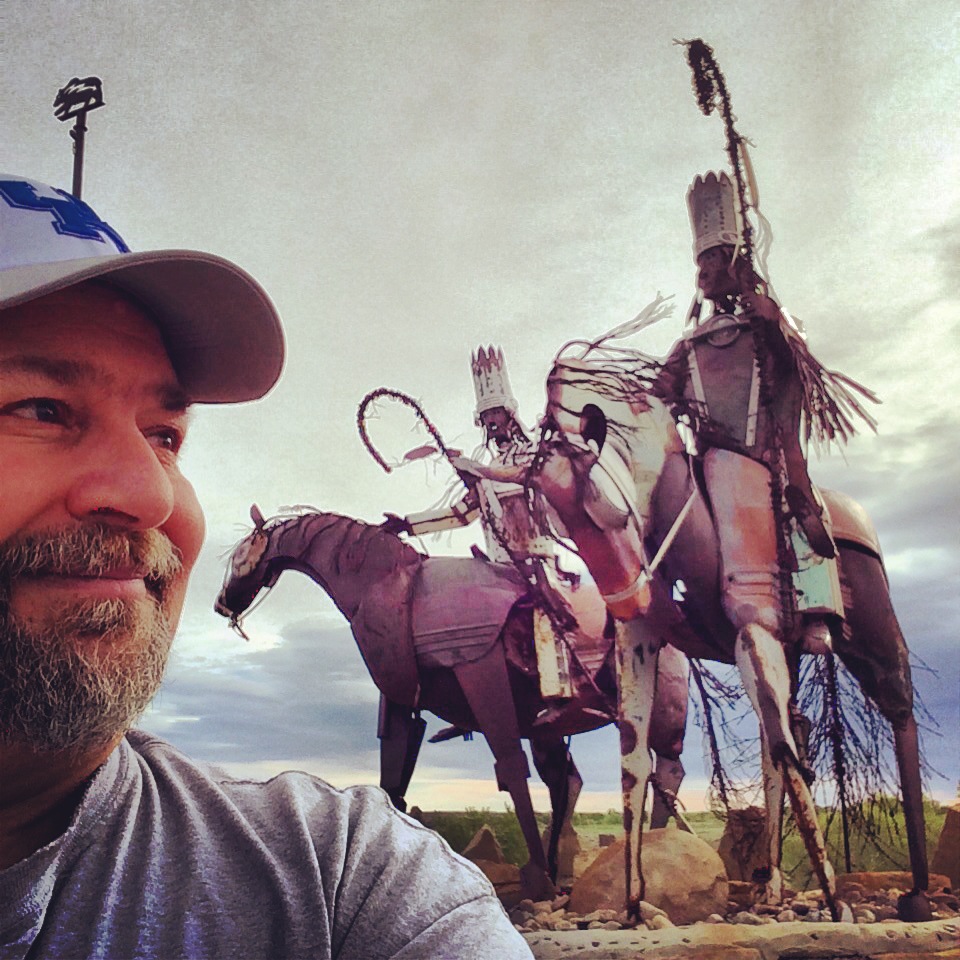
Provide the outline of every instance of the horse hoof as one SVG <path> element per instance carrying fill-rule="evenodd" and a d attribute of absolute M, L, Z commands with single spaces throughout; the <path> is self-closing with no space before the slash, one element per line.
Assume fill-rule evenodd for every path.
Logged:
<path fill-rule="evenodd" d="M 929 901 L 924 893 L 915 891 L 903 895 L 898 898 L 897 909 L 899 919 L 906 922 L 924 922 L 932 920 L 932 909 Z"/>

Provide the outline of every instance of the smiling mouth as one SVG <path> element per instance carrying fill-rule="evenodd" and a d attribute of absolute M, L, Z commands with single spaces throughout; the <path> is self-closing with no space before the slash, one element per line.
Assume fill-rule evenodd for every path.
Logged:
<path fill-rule="evenodd" d="M 142 599 L 149 596 L 160 602 L 165 591 L 165 582 L 153 577 L 144 568 L 124 567 L 93 573 L 86 571 L 41 571 L 23 575 L 18 579 L 26 586 L 32 582 L 40 589 L 51 591 L 55 593 L 66 592 L 85 597 L 104 599 Z"/>

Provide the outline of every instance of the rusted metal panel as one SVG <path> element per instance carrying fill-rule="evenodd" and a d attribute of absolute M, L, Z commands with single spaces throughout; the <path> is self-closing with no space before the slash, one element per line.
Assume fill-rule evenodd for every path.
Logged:
<path fill-rule="evenodd" d="M 427 558 L 423 563 L 418 576 L 412 604 L 412 622 L 413 642 L 417 657 L 422 665 L 449 667 L 479 659 L 497 640 L 507 616 L 515 603 L 527 590 L 516 571 L 501 565 L 478 563 L 470 558 L 444 558 L 440 563 Z"/>
<path fill-rule="evenodd" d="M 821 488 L 820 492 L 829 511 L 834 540 L 842 540 L 858 544 L 868 549 L 878 557 L 882 556 L 879 540 L 871 519 L 864 508 L 851 497 L 838 491 Z"/>

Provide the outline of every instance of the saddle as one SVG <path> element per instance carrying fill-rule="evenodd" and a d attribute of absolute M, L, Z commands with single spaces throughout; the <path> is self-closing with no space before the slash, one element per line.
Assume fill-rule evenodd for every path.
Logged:
<path fill-rule="evenodd" d="M 528 588 L 518 573 L 507 565 L 480 562 L 472 558 L 440 557 L 425 559 L 413 584 L 412 627 L 414 651 L 420 667 L 452 669 L 460 664 L 476 661 L 485 655 L 496 642 L 513 607 L 528 592 Z"/>

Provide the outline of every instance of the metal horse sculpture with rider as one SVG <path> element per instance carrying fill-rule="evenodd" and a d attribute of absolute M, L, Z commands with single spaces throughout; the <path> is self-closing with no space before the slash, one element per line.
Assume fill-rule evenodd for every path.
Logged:
<path fill-rule="evenodd" d="M 579 577 L 563 571 L 557 555 L 557 543 L 548 530 L 542 529 L 531 511 L 522 481 L 537 449 L 520 419 L 502 349 L 481 346 L 471 358 L 471 371 L 476 399 L 475 424 L 484 430 L 484 443 L 477 456 L 493 457 L 490 463 L 459 456 L 451 458 L 451 463 L 467 489 L 463 496 L 448 506 L 417 512 L 402 518 L 389 513 L 383 526 L 392 532 L 419 535 L 467 526 L 479 519 L 484 536 L 486 555 L 492 562 L 512 565 L 528 584 L 538 601 L 534 610 L 534 642 L 543 697 L 559 701 L 571 695 L 565 627 L 571 620 L 564 596 L 580 588 Z M 358 417 L 363 422 L 366 401 Z M 364 438 L 371 452 L 375 453 L 368 439 Z"/>
<path fill-rule="evenodd" d="M 780 849 L 784 788 L 831 910 L 838 916 L 833 879 L 794 732 L 793 703 L 804 629 L 801 618 L 783 621 L 779 637 L 733 621 L 725 604 L 722 556 L 715 521 L 695 477 L 696 460 L 688 455 L 667 404 L 656 395 L 654 383 L 661 364 L 639 357 L 613 356 L 601 348 L 579 358 L 558 357 L 549 378 L 545 432 L 532 483 L 559 515 L 616 618 L 625 829 L 627 833 L 627 892 L 633 910 L 642 896 L 641 821 L 650 764 L 648 741 L 658 656 L 667 632 L 686 655 L 737 665 L 760 724 L 764 791 L 770 832 L 767 871 L 759 878 L 763 898 L 774 903 L 781 898 Z M 917 729 L 907 648 L 893 609 L 876 533 L 862 508 L 843 494 L 819 491 L 830 517 L 843 590 L 843 623 L 832 635 L 833 649 L 893 727 L 914 885 L 900 903 L 901 916 L 917 919 L 930 916 L 926 901 L 927 869 Z M 686 638 L 673 627 L 679 617 L 688 627 Z M 673 585 L 683 581 L 683 599 L 676 598 Z"/>
<path fill-rule="evenodd" d="M 663 315 L 655 309 L 568 359 L 560 352 L 548 382 L 547 434 L 536 483 L 566 527 L 617 619 L 621 746 L 627 853 L 627 887 L 631 910 L 642 893 L 640 821 L 649 771 L 647 735 L 662 618 L 683 616 L 700 641 L 688 654 L 736 663 L 760 725 L 763 785 L 770 828 L 768 867 L 758 879 L 764 900 L 781 900 L 780 835 L 784 789 L 834 919 L 839 919 L 832 868 L 828 861 L 809 784 L 814 777 L 804 760 L 796 696 L 800 654 L 838 655 L 893 727 L 915 887 L 900 902 L 902 917 L 928 919 L 926 859 L 917 731 L 906 646 L 893 612 L 876 536 L 864 512 L 848 498 L 812 488 L 802 441 L 846 441 L 854 432 L 854 417 L 875 426 L 859 399 L 875 397 L 846 376 L 825 369 L 809 352 L 797 325 L 773 298 L 751 221 L 766 225 L 758 210 L 756 185 L 742 136 L 737 133 L 724 80 L 710 48 L 698 39 L 686 45 L 702 112 L 722 114 L 733 179 L 724 172 L 696 178 L 687 195 L 699 285 L 683 336 L 664 363 L 614 347 L 612 342 Z M 689 457 L 674 420 L 683 424 L 696 456 Z M 681 580 L 687 589 L 682 604 L 674 600 L 672 586 Z"/>
<path fill-rule="evenodd" d="M 261 591 L 272 587 L 286 569 L 301 571 L 323 588 L 348 621 L 372 678 L 380 691 L 381 785 L 400 809 L 414 770 L 426 725 L 420 711 L 427 710 L 463 731 L 483 732 L 494 756 L 498 786 L 509 792 L 531 859 L 520 871 L 526 896 L 542 899 L 555 891 L 558 837 L 571 818 L 582 781 L 563 738 L 608 724 L 615 718 L 616 692 L 612 627 L 596 591 L 576 591 L 583 602 L 573 608 L 578 625 L 570 640 L 571 697 L 550 711 L 541 693 L 533 641 L 534 605 L 527 585 L 512 567 L 470 557 L 426 557 L 381 527 L 332 513 L 308 511 L 267 521 L 254 506 L 251 513 L 256 528 L 235 547 L 215 609 L 236 625 Z M 686 725 L 688 664 L 672 649 L 660 662 L 656 715 L 650 731 L 663 793 L 652 817 L 663 826 L 668 814 L 662 798 L 676 792 L 683 770 L 679 760 Z M 539 835 L 527 783 L 530 772 L 520 739 L 528 739 L 536 769 L 549 790 L 553 816 L 546 855 Z"/>

